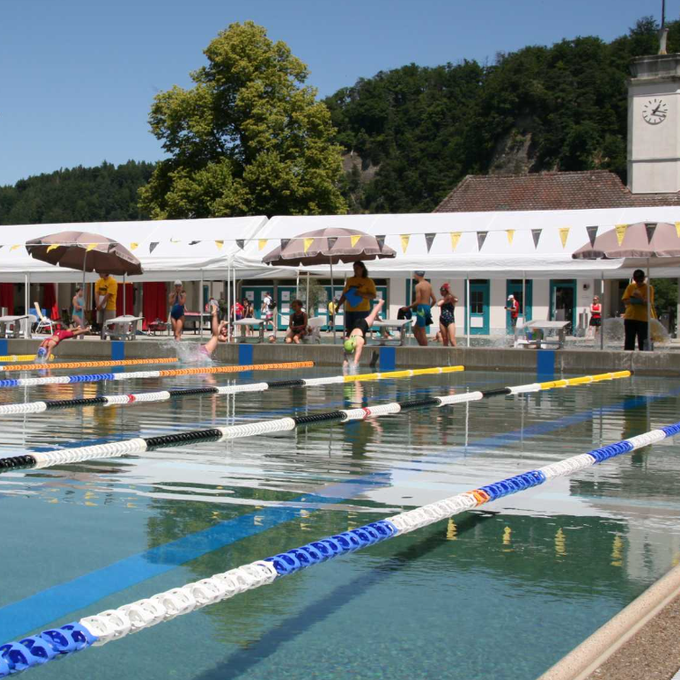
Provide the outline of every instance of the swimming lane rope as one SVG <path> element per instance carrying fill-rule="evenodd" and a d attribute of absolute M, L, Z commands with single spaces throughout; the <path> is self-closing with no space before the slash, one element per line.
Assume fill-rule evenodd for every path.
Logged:
<path fill-rule="evenodd" d="M 126 366 L 150 364 L 161 364 L 176 363 L 180 360 L 175 357 L 171 358 L 139 359 L 113 360 L 90 361 L 74 362 L 61 362 L 49 364 L 42 363 L 22 364 L 4 366 L 0 366 L 0 372 L 35 370 L 45 370 L 46 368 L 61 369 L 89 368 L 100 367 Z M 29 360 L 34 360 L 36 355 L 30 355 Z M 55 355 L 50 355 L 52 359 Z"/>
<path fill-rule="evenodd" d="M 35 360 L 35 354 L 28 355 L 0 355 L 0 362 L 12 362 L 31 361 Z M 50 360 L 54 359 L 54 355 L 52 353 L 49 358 Z M 7 370 L 4 366 L 1 370 Z"/>
<path fill-rule="evenodd" d="M 417 376 L 458 372 L 463 371 L 464 366 L 453 366 L 449 367 L 438 367 L 346 376 L 337 376 L 321 378 L 293 379 L 219 387 L 215 386 L 188 388 L 173 388 L 163 391 L 121 395 L 105 395 L 96 397 L 55 400 L 0 405 L 0 416 L 43 412 L 49 409 L 97 405 L 118 405 L 165 401 L 170 399 L 189 395 L 204 394 L 228 395 L 245 392 L 257 392 L 280 388 L 321 386 L 335 384 L 416 377 Z"/>
<path fill-rule="evenodd" d="M 656 443 L 680 433 L 679 422 L 526 472 L 335 535 L 317 540 L 301 546 L 126 605 L 84 618 L 78 621 L 0 646 L 0 678 L 81 650 L 93 645 L 99 646 L 206 606 L 273 582 L 306 568 L 416 530 L 509 495 L 535 487 L 555 478 L 572 474 L 615 457 Z"/>
<path fill-rule="evenodd" d="M 173 433 L 154 437 L 138 438 L 95 445 L 36 452 L 0 459 L 0 472 L 15 469 L 37 469 L 89 460 L 117 457 L 130 454 L 141 454 L 149 450 L 201 441 L 220 441 L 293 430 L 298 426 L 326 422 L 344 422 L 388 415 L 393 415 L 412 408 L 440 407 L 480 400 L 495 396 L 508 396 L 629 377 L 633 374 L 629 370 L 596 375 L 480 391 L 382 404 L 368 407 L 281 418 L 272 420 L 199 430 Z M 252 387 L 259 387 L 256 382 Z"/>
<path fill-rule="evenodd" d="M 246 366 L 212 366 L 162 370 L 120 373 L 109 373 L 63 376 L 51 376 L 47 377 L 0 380 L 0 388 L 23 386 L 36 386 L 50 384 L 61 384 L 104 381 L 113 380 L 117 381 L 135 379 L 166 377 L 186 375 L 231 373 L 260 370 L 293 369 L 311 367 L 315 365 L 313 361 L 302 361 L 298 362 L 257 364 Z"/>

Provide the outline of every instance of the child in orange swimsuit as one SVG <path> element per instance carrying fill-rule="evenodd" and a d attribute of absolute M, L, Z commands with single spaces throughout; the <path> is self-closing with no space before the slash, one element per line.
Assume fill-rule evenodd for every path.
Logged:
<path fill-rule="evenodd" d="M 78 327 L 71 329 L 57 330 L 51 337 L 44 339 L 39 348 L 36 357 L 36 362 L 48 362 L 53 349 L 62 342 L 61 341 L 79 336 L 90 331 L 90 326 L 83 328 Z"/>

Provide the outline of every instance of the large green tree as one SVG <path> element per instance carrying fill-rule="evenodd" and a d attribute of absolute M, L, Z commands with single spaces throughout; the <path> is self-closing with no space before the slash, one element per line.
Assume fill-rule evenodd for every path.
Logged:
<path fill-rule="evenodd" d="M 341 148 L 332 141 L 335 133 L 327 107 L 316 99 L 316 90 L 304 84 L 308 74 L 306 66 L 293 55 L 285 42 L 271 42 L 263 27 L 248 22 L 233 24 L 215 38 L 204 52 L 209 63 L 190 75 L 196 86 L 190 89 L 175 87 L 156 96 L 149 118 L 152 131 L 170 157 L 159 163 L 148 185 L 140 190 L 140 206 L 157 219 L 262 214 L 271 215 L 341 213 L 347 208 L 338 186 L 342 175 Z"/>

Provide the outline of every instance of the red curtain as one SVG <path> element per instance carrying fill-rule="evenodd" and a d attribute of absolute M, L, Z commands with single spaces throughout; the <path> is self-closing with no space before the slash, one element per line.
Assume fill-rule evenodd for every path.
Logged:
<path fill-rule="evenodd" d="M 125 293 L 123 291 L 123 284 L 119 282 L 116 303 L 116 314 L 119 316 L 123 315 L 123 295 L 125 294 L 126 298 L 125 301 L 125 312 L 128 316 L 133 314 L 134 295 L 133 285 L 130 283 L 125 284 Z"/>
<path fill-rule="evenodd" d="M 167 322 L 168 314 L 168 306 L 166 288 L 165 282 L 149 282 L 143 284 L 143 327 L 146 331 L 148 327 L 148 323 L 153 323 L 157 318 Z"/>
<path fill-rule="evenodd" d="M 6 307 L 9 315 L 14 315 L 14 287 L 12 283 L 0 283 L 0 307 Z"/>
<path fill-rule="evenodd" d="M 60 314 L 56 297 L 56 289 L 55 284 L 49 283 L 43 285 L 43 303 L 42 307 L 46 310 L 46 315 L 53 320 L 60 320 Z"/>

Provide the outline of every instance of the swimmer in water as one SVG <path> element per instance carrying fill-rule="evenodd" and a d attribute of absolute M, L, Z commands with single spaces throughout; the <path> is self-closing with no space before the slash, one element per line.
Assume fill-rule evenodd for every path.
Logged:
<path fill-rule="evenodd" d="M 377 318 L 384 304 L 384 300 L 380 299 L 365 319 L 358 319 L 344 344 L 344 350 L 345 354 L 343 362 L 343 370 L 353 370 L 358 368 L 360 360 L 366 341 L 366 335 Z"/>
<path fill-rule="evenodd" d="M 83 328 L 77 327 L 70 329 L 58 330 L 50 337 L 45 339 L 41 344 L 36 355 L 36 362 L 43 363 L 47 363 L 50 359 L 53 350 L 61 341 L 82 335 L 90 331 L 90 326 Z"/>
<path fill-rule="evenodd" d="M 183 288 L 182 280 L 175 280 L 175 290 L 169 295 L 170 313 L 173 332 L 175 340 L 180 341 L 184 324 L 186 298 L 186 293 Z"/>
<path fill-rule="evenodd" d="M 208 342 L 200 347 L 199 351 L 204 357 L 211 358 L 219 343 L 228 341 L 228 325 L 226 321 L 219 321 L 219 308 L 217 304 L 213 304 L 210 309 L 211 313 L 211 326 L 212 336 Z"/>

